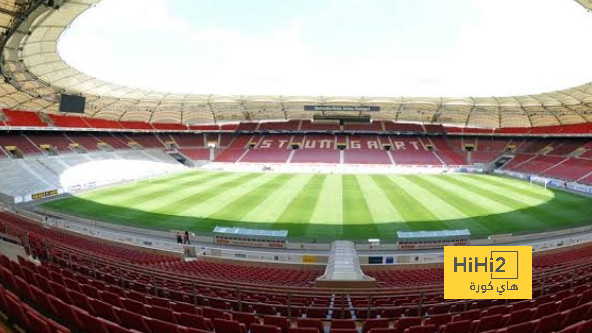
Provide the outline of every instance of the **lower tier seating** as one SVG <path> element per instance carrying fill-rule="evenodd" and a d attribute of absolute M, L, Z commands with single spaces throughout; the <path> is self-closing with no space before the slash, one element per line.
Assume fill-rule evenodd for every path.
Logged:
<path fill-rule="evenodd" d="M 533 262 L 533 299 L 520 301 L 490 300 L 444 300 L 442 292 L 442 269 L 437 267 L 425 268 L 366 269 L 366 273 L 375 275 L 382 284 L 379 289 L 361 292 L 327 292 L 310 286 L 304 287 L 279 285 L 273 282 L 283 279 L 297 280 L 299 272 L 279 267 L 266 267 L 255 264 L 237 266 L 233 264 L 193 262 L 181 263 L 176 259 L 163 257 L 146 260 L 141 251 L 71 235 L 64 232 L 46 228 L 9 213 L 0 213 L 0 232 L 28 239 L 30 253 L 41 259 L 41 266 L 21 258 L 16 263 L 0 255 L 0 311 L 9 314 L 10 323 L 32 332 L 147 332 L 269 332 L 343 332 L 354 329 L 358 332 L 565 332 L 586 332 L 592 313 L 592 245 L 581 245 L 577 247 L 535 256 Z M 236 280 L 224 282 L 213 273 L 208 279 L 203 274 L 215 269 L 235 274 Z M 247 284 L 238 276 L 255 275 L 254 283 Z M 303 268 L 300 273 L 307 274 L 320 274 L 321 270 Z"/>

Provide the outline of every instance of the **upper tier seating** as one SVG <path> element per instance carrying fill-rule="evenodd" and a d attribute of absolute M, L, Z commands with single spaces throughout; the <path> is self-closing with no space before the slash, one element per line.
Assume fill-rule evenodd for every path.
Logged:
<path fill-rule="evenodd" d="M 99 118 L 84 118 L 85 122 L 89 124 L 91 128 L 104 129 L 120 129 L 124 128 L 119 122 L 112 120 L 103 119 Z"/>
<path fill-rule="evenodd" d="M 384 127 L 386 131 L 403 132 L 424 132 L 424 127 L 420 124 L 396 123 L 391 121 L 385 121 L 384 123 Z"/>
<path fill-rule="evenodd" d="M 58 127 L 73 128 L 88 128 L 91 126 L 84 120 L 86 119 L 78 115 L 66 115 L 48 114 L 49 117 L 54 126 Z"/>
<path fill-rule="evenodd" d="M 337 123 L 317 122 L 313 122 L 309 120 L 302 120 L 301 125 L 301 130 L 306 131 L 339 131 L 341 126 Z"/>
<path fill-rule="evenodd" d="M 6 117 L 5 121 L 4 121 L 7 125 L 12 126 L 35 127 L 47 127 L 47 124 L 43 122 L 35 112 L 22 111 L 18 111 L 12 110 L 4 109 L 2 110 Z"/>
<path fill-rule="evenodd" d="M 261 123 L 255 122 L 241 122 L 236 129 L 238 131 L 253 131 L 257 129 L 260 124 Z"/>
<path fill-rule="evenodd" d="M 88 118 L 84 116 L 57 114 L 48 113 L 50 125 L 52 123 L 57 127 L 81 128 L 88 127 L 94 128 L 117 129 L 124 128 L 138 130 L 173 130 L 177 131 L 186 130 L 211 131 L 234 131 L 238 130 L 251 131 L 257 130 L 266 131 L 300 130 L 339 131 L 341 126 L 336 123 L 318 122 L 314 123 L 309 119 L 304 120 L 294 119 L 286 121 L 226 123 L 220 124 L 201 124 L 189 125 L 178 123 L 150 123 L 142 121 L 126 121 L 104 120 L 97 118 Z M 461 134 L 490 134 L 494 135 L 505 134 L 537 134 L 541 135 L 548 134 L 592 134 L 592 123 L 575 124 L 556 126 L 544 126 L 529 128 L 519 128 L 507 127 L 494 129 L 471 127 L 445 126 L 438 124 L 426 124 L 398 123 L 391 121 L 376 120 L 368 124 L 345 123 L 344 130 L 365 131 L 363 130 L 382 131 L 442 133 Z M 3 109 L 4 113 L 11 119 L 5 124 L 12 126 L 44 127 L 48 125 L 38 118 L 35 112 Z M 4 125 L 3 119 L 0 119 L 0 126 Z M 22 115 L 26 112 L 30 115 Z"/>
<path fill-rule="evenodd" d="M 154 129 L 161 130 L 186 130 L 187 128 L 187 126 L 182 124 L 174 123 L 151 123 L 151 124 Z"/>
<path fill-rule="evenodd" d="M 373 121 L 375 122 L 367 123 L 345 123 L 343 126 L 343 130 L 348 131 L 357 131 L 361 132 L 368 131 L 377 132 L 381 132 L 385 130 L 382 121 Z"/>
<path fill-rule="evenodd" d="M 260 124 L 258 129 L 262 131 L 292 131 L 299 130 L 300 128 L 300 120 L 290 120 L 292 121 L 282 122 L 263 122 Z"/>
<path fill-rule="evenodd" d="M 425 131 L 429 133 L 445 133 L 446 131 L 444 127 L 440 124 L 424 124 Z"/>
<path fill-rule="evenodd" d="M 187 127 L 191 130 L 206 131 L 211 131 L 228 130 L 235 131 L 238 126 L 238 124 L 223 124 L 219 125 L 215 124 L 204 124 L 202 125 L 190 125 Z"/>
<path fill-rule="evenodd" d="M 149 123 L 142 122 L 136 121 L 119 121 L 119 123 L 123 128 L 130 129 L 139 129 L 150 130 L 154 129 L 152 125 Z"/>

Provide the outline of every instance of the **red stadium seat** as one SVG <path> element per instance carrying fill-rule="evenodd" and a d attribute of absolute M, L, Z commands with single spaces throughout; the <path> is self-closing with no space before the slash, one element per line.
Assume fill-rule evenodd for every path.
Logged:
<path fill-rule="evenodd" d="M 179 324 L 185 326 L 208 331 L 213 331 L 214 327 L 212 321 L 209 319 L 199 315 L 186 313 L 182 312 L 182 313 L 177 314 L 177 319 Z"/>
<path fill-rule="evenodd" d="M 263 319 L 263 323 L 266 325 L 270 325 L 279 327 L 281 329 L 282 333 L 287 333 L 289 328 L 290 328 L 290 323 L 288 319 L 284 317 L 276 316 L 264 316 Z"/>
<path fill-rule="evenodd" d="M 282 332 L 280 328 L 276 326 L 270 325 L 265 325 L 256 323 L 252 323 L 254 324 L 251 324 L 251 328 L 250 333 L 280 333 Z"/>
<path fill-rule="evenodd" d="M 405 329 L 404 333 L 432 333 L 436 332 L 436 328 L 435 325 L 428 325 L 422 326 L 418 325 L 420 326 L 411 326 L 406 329 Z"/>
<path fill-rule="evenodd" d="M 169 333 L 183 333 L 184 329 L 180 326 L 174 323 L 170 323 L 165 321 L 160 320 L 151 318 L 147 318 L 146 323 L 149 328 L 151 333 L 160 333 L 164 332 Z"/>
<path fill-rule="evenodd" d="M 421 318 L 419 317 L 408 317 L 406 318 L 401 318 L 399 319 L 395 322 L 394 327 L 399 333 L 404 333 L 405 329 L 411 326 L 414 326 L 421 325 Z"/>
<path fill-rule="evenodd" d="M 119 324 L 127 328 L 137 330 L 141 332 L 150 332 L 149 327 L 148 329 L 147 323 L 144 316 L 128 311 L 128 310 L 116 308 L 116 314 L 119 319 Z"/>
<path fill-rule="evenodd" d="M 469 320 L 462 320 L 460 321 L 453 322 L 440 326 L 438 333 L 452 333 L 467 332 L 471 332 L 471 321 Z"/>
<path fill-rule="evenodd" d="M 52 333 L 52 330 L 49 324 L 44 320 L 40 317 L 32 313 L 28 313 L 28 318 L 30 330 L 33 332 L 40 333 Z"/>
<path fill-rule="evenodd" d="M 313 327 L 292 327 L 288 329 L 288 333 L 319 333 L 318 329 Z"/>
<path fill-rule="evenodd" d="M 330 333 L 360 333 L 354 328 L 331 328 L 330 331 Z"/>
<path fill-rule="evenodd" d="M 351 329 L 349 328 L 355 329 L 356 325 L 354 320 L 346 319 L 333 319 L 331 322 L 331 329 L 342 329 L 340 328 Z"/>
<path fill-rule="evenodd" d="M 217 318 L 215 318 L 213 324 L 214 322 L 214 328 L 216 332 L 217 333 L 246 333 L 247 331 L 245 325 L 238 322 L 239 321 L 228 320 Z"/>
<path fill-rule="evenodd" d="M 318 329 L 318 333 L 323 333 L 324 329 L 322 321 L 318 319 L 301 318 L 297 320 L 297 327 L 305 328 L 306 327 L 310 327 Z"/>
<path fill-rule="evenodd" d="M 260 323 L 254 315 L 250 313 L 240 312 L 232 312 L 232 319 L 241 323 L 244 324 L 247 330 L 250 330 L 251 326 L 251 324 L 256 323 Z"/>
<path fill-rule="evenodd" d="M 177 323 L 175 316 L 172 310 L 169 308 L 153 305 L 148 308 L 151 317 L 157 319 L 168 322 L 173 323 Z"/>

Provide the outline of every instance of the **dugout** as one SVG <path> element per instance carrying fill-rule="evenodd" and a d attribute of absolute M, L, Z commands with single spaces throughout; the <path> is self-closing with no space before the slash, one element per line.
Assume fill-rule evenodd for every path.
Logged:
<path fill-rule="evenodd" d="M 263 230 L 242 228 L 230 227 L 222 227 L 216 226 L 213 231 L 214 235 L 214 239 L 216 244 L 244 246 L 270 248 L 286 248 L 288 232 L 287 230 Z"/>
<path fill-rule="evenodd" d="M 467 229 L 461 229 L 457 230 L 422 231 L 405 232 L 407 231 L 397 231 L 397 245 L 399 249 L 413 249 L 436 248 L 440 248 L 446 246 L 464 246 L 469 245 L 470 237 L 470 231 Z"/>

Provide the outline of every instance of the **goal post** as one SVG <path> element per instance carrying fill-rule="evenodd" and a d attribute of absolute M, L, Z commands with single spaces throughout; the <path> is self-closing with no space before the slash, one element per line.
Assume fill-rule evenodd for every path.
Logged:
<path fill-rule="evenodd" d="M 530 178 L 530 182 L 531 186 L 533 184 L 542 186 L 546 189 L 547 189 L 548 183 L 552 180 L 547 178 L 536 176 L 531 176 Z"/>

